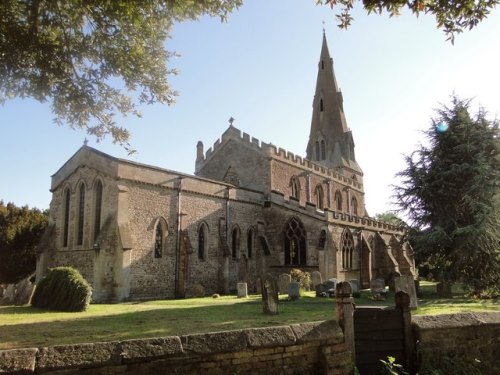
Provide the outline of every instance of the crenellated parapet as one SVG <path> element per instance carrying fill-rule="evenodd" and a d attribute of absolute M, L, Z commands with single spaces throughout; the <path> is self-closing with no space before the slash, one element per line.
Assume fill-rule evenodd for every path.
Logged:
<path fill-rule="evenodd" d="M 318 219 L 334 224 L 341 224 L 362 229 L 381 231 L 394 234 L 401 234 L 405 231 L 403 227 L 395 225 L 368 217 L 360 217 L 342 212 L 325 209 L 326 210 L 318 210 L 315 204 L 308 202 L 305 206 L 301 205 L 296 199 L 292 199 L 286 200 L 283 193 L 276 191 L 272 191 L 270 197 L 270 202 L 287 208 L 293 211 L 315 217 Z"/>
<path fill-rule="evenodd" d="M 196 163 L 196 171 L 201 169 L 222 149 L 224 145 L 231 140 L 241 143 L 245 147 L 252 149 L 259 153 L 264 157 L 272 158 L 274 160 L 302 169 L 306 172 L 313 173 L 322 177 L 326 180 L 336 181 L 344 185 L 349 185 L 358 190 L 363 190 L 363 184 L 344 175 L 335 170 L 295 154 L 271 143 L 266 143 L 255 138 L 231 125 L 222 135 L 221 137 L 214 142 L 213 146 L 208 149 L 203 157 L 198 156 Z M 200 142 L 197 146 L 199 155 L 200 149 Z"/>

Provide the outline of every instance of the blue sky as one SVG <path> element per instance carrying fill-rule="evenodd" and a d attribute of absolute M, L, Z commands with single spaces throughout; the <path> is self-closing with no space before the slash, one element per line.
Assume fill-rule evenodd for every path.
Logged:
<path fill-rule="evenodd" d="M 395 183 L 394 175 L 404 167 L 402 154 L 409 154 L 422 139 L 421 131 L 429 126 L 433 110 L 440 103 L 446 103 L 453 92 L 462 97 L 475 97 L 474 111 L 480 103 L 488 110 L 492 118 L 500 114 L 499 88 L 500 84 L 500 9 L 496 10 L 474 30 L 458 35 L 453 47 L 429 16 L 416 17 L 408 14 L 395 18 L 366 14 L 358 7 L 354 10 L 355 23 L 346 31 L 338 29 L 331 8 L 315 6 L 313 0 L 247 0 L 243 7 L 231 15 L 227 24 L 215 19 L 204 18 L 199 21 L 176 25 L 166 47 L 182 55 L 170 63 L 180 70 L 180 75 L 170 79 L 173 87 L 181 93 L 174 106 L 158 105 L 142 107 L 143 118 L 128 117 L 120 122 L 132 131 L 131 144 L 139 152 L 129 158 L 135 161 L 193 174 L 196 144 L 200 139 L 207 150 L 227 128 L 229 116 L 235 118 L 235 126 L 254 137 L 304 156 L 308 139 L 317 69 L 321 45 L 323 21 L 338 83 L 343 93 L 347 122 L 353 133 L 356 146 L 356 157 L 364 172 L 367 210 L 372 215 L 390 209 L 391 184 Z M 2 172 L 0 200 L 48 209 L 50 201 L 50 177 L 83 143 L 86 133 L 54 125 L 48 102 L 42 104 L 29 100 L 13 100 L 0 107 L 0 167 Z M 89 137 L 89 145 L 117 157 L 128 158 L 127 152 L 107 139 L 99 143 Z"/>

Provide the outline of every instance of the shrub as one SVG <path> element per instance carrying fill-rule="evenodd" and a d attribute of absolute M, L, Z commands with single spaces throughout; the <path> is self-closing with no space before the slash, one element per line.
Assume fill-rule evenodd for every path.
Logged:
<path fill-rule="evenodd" d="M 47 274 L 37 285 L 31 302 L 33 307 L 45 308 L 54 310 L 67 311 L 85 311 L 89 305 L 92 291 L 91 287 L 87 281 L 83 278 L 79 271 L 71 267 L 57 267 L 49 270 Z"/>
<path fill-rule="evenodd" d="M 312 283 L 310 273 L 302 271 L 303 270 L 297 269 L 292 269 L 290 272 L 292 280 L 297 282 L 300 284 L 300 288 L 306 291 L 309 291 Z"/>

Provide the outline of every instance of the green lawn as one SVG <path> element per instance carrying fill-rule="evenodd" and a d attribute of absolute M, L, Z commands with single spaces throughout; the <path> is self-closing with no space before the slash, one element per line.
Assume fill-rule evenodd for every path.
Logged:
<path fill-rule="evenodd" d="M 246 299 L 241 299 L 231 296 L 216 298 L 204 298 L 123 303 L 119 304 L 92 304 L 86 312 L 76 313 L 56 312 L 33 308 L 29 306 L 0 306 L 0 349 L 43 346 L 74 343 L 120 340 L 137 338 L 156 337 L 239 329 L 244 328 L 283 325 L 309 321 L 327 320 L 335 318 L 335 306 L 334 299 L 326 298 L 315 298 L 312 292 L 302 297 L 299 301 L 289 302 L 284 299 L 280 299 L 280 314 L 276 316 L 262 315 L 260 296 L 253 295 Z M 419 309 L 412 314 L 432 314 L 479 310 L 493 310 L 500 311 L 499 301 L 465 298 L 459 289 L 452 299 L 439 299 L 435 293 L 434 283 L 424 283 L 423 288 L 424 296 L 419 301 Z M 357 305 L 384 305 L 393 306 L 393 294 L 384 302 L 374 302 L 369 299 L 369 291 L 362 291 L 361 296 L 354 299 Z"/>

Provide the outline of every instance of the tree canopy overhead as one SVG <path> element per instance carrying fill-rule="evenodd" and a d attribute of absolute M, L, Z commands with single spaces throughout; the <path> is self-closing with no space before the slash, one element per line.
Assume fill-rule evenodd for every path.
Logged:
<path fill-rule="evenodd" d="M 144 103 L 173 103 L 177 94 L 168 83 L 168 76 L 177 72 L 169 67 L 169 59 L 176 53 L 165 50 L 165 42 L 174 23 L 189 20 L 195 20 L 204 15 L 215 16 L 225 19 L 227 15 L 241 4 L 243 0 L 155 0 L 131 1 L 101 0 L 1 0 L 0 8 L 0 103 L 7 99 L 19 97 L 31 97 L 41 102 L 50 101 L 56 124 L 68 124 L 72 128 L 87 129 L 88 133 L 100 139 L 109 133 L 115 142 L 128 147 L 129 132 L 118 125 L 115 119 L 115 113 L 139 115 L 138 106 Z"/>
<path fill-rule="evenodd" d="M 431 14 L 435 16 L 437 27 L 443 30 L 447 35 L 449 40 L 454 41 L 455 35 L 476 26 L 484 19 L 488 16 L 491 10 L 500 4 L 500 0 L 390 0 L 363 0 L 363 6 L 368 13 L 374 13 L 381 14 L 386 11 L 391 17 L 399 15 L 404 8 L 408 9 L 418 17 L 421 14 Z M 340 28 L 346 28 L 352 23 L 353 19 L 351 12 L 356 0 L 317 0 L 317 4 L 322 4 L 329 5 L 331 8 L 340 7 L 340 11 L 338 11 L 336 16 L 339 22 Z"/>
<path fill-rule="evenodd" d="M 470 101 L 452 97 L 452 107 L 444 106 L 437 111 L 437 117 L 432 120 L 432 127 L 425 132 L 430 146 L 421 146 L 411 155 L 406 157 L 406 169 L 397 174 L 402 178 L 402 185 L 395 187 L 395 196 L 400 207 L 407 215 L 418 230 L 415 233 L 415 250 L 421 259 L 426 259 L 444 281 L 464 281 L 473 286 L 476 292 L 480 292 L 489 287 L 500 288 L 500 138 L 498 121 L 487 120 L 485 109 L 480 109 L 475 117 L 471 117 L 469 113 Z"/>
<path fill-rule="evenodd" d="M 116 115 L 139 115 L 139 105 L 156 103 L 173 104 L 177 93 L 169 84 L 169 76 L 178 73 L 169 64 L 175 52 L 166 50 L 165 42 L 170 36 L 172 26 L 178 22 L 197 19 L 205 15 L 224 19 L 242 4 L 244 0 L 147 0 L 135 1 L 113 0 L 1 0 L 0 5 L 0 104 L 9 99 L 29 97 L 41 102 L 50 102 L 56 124 L 64 124 L 76 129 L 84 129 L 99 140 L 107 135 L 130 151 L 128 130 L 117 124 Z M 437 25 L 453 39 L 455 34 L 476 26 L 500 0 L 363 0 L 363 6 L 367 12 L 398 14 L 405 7 L 417 15 L 427 13 L 435 14 Z M 341 27 L 347 27 L 352 21 L 351 12 L 355 0 L 313 0 L 318 4 L 331 6 L 337 14 Z"/>

